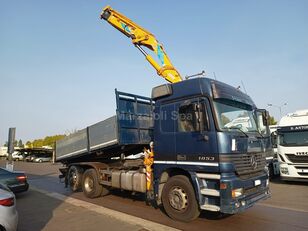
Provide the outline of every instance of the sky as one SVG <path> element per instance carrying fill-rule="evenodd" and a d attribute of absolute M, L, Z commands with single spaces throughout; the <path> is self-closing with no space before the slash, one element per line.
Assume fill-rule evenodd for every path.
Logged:
<path fill-rule="evenodd" d="M 92 1 L 78 0 L 73 1 L 47 0 L 8 1 L 0 0 L 0 146 L 7 140 L 9 127 L 16 127 L 16 139 L 27 141 L 81 129 L 115 114 L 115 89 L 140 95 L 150 96 L 152 87 L 165 83 L 165 80 L 157 76 L 155 71 L 133 45 L 129 39 L 99 18 L 102 8 L 108 4 L 154 34 L 163 45 L 173 64 L 183 76 L 198 73 L 205 69 L 208 78 L 214 78 L 214 72 L 216 79 L 236 87 L 245 88 L 258 107 L 267 109 L 277 120 L 280 118 L 279 105 L 283 115 L 296 110 L 308 108 L 308 1 L 304 0 L 233 0 L 207 0 L 183 1 L 175 0 L 137 1 Z M 269 107 L 268 103 L 276 106 Z"/>

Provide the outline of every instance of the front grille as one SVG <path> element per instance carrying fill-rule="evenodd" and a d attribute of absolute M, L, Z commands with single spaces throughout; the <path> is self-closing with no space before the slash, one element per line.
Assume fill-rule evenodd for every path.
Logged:
<path fill-rule="evenodd" d="M 259 192 L 261 188 L 261 185 L 258 186 L 246 189 L 244 189 L 244 193 L 245 195 L 249 195 Z"/>
<path fill-rule="evenodd" d="M 301 176 L 308 176 L 308 173 L 299 172 L 297 173 Z"/>
<path fill-rule="evenodd" d="M 308 169 L 308 166 L 293 166 L 297 169 Z"/>
<path fill-rule="evenodd" d="M 257 173 L 263 171 L 266 165 L 266 159 L 264 153 L 250 153 L 248 154 L 231 154 L 227 156 L 225 154 L 224 157 L 220 160 L 223 162 L 232 162 L 234 165 L 236 173 L 240 176 L 244 177 L 248 175 L 253 176 Z"/>
<path fill-rule="evenodd" d="M 285 154 L 289 160 L 290 162 L 295 163 L 308 163 L 308 156 L 301 155 L 289 154 Z"/>

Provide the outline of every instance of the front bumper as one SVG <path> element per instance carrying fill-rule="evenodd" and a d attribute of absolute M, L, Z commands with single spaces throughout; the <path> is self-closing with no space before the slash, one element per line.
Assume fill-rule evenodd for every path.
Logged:
<path fill-rule="evenodd" d="M 280 163 L 280 171 L 281 179 L 286 180 L 291 180 L 307 182 L 308 180 L 308 165 L 306 164 L 292 164 Z"/>
<path fill-rule="evenodd" d="M 221 182 L 227 186 L 225 189 L 220 190 L 221 195 L 220 200 L 220 212 L 228 214 L 235 214 L 244 211 L 252 206 L 259 201 L 264 200 L 270 197 L 268 176 L 265 172 L 263 175 L 246 179 L 241 179 L 235 175 L 231 176 L 223 176 L 222 174 Z M 241 188 L 243 189 L 243 194 L 237 197 L 232 197 L 232 190 Z"/>

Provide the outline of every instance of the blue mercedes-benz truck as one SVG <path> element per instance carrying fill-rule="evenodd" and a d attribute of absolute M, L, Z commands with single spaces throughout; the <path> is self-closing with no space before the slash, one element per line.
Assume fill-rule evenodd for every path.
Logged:
<path fill-rule="evenodd" d="M 115 188 L 142 193 L 146 195 L 147 200 L 163 206 L 166 212 L 171 218 L 187 222 L 197 218 L 202 210 L 213 211 L 225 214 L 235 214 L 243 211 L 252 206 L 259 201 L 270 197 L 268 174 L 266 162 L 266 155 L 271 152 L 270 136 L 268 124 L 268 114 L 266 110 L 257 109 L 250 97 L 237 89 L 224 83 L 206 78 L 195 78 L 172 84 L 164 84 L 153 89 L 151 98 L 116 91 L 117 112 L 114 116 L 77 132 L 56 143 L 56 161 L 64 163 L 64 167 L 60 169 L 61 173 L 60 177 L 64 179 L 65 184 L 75 191 L 82 190 L 86 196 L 92 198 L 108 194 L 110 189 Z"/>

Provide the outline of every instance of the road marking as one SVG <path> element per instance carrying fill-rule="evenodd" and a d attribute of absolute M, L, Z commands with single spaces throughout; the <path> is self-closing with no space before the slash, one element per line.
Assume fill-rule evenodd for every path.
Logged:
<path fill-rule="evenodd" d="M 54 192 L 50 192 L 31 186 L 31 189 L 35 191 L 39 192 L 48 196 L 62 201 L 71 204 L 75 206 L 79 206 L 95 212 L 104 215 L 108 216 L 133 225 L 138 225 L 148 230 L 155 231 L 181 231 L 178 229 L 174 228 L 157 223 L 130 215 L 117 211 L 101 206 L 77 199 L 70 197 Z"/>
<path fill-rule="evenodd" d="M 300 209 L 285 207 L 286 206 L 271 205 L 263 203 L 258 203 L 257 206 L 261 206 L 273 208 L 288 210 L 297 212 L 301 212 L 308 213 L 308 210 Z"/>

